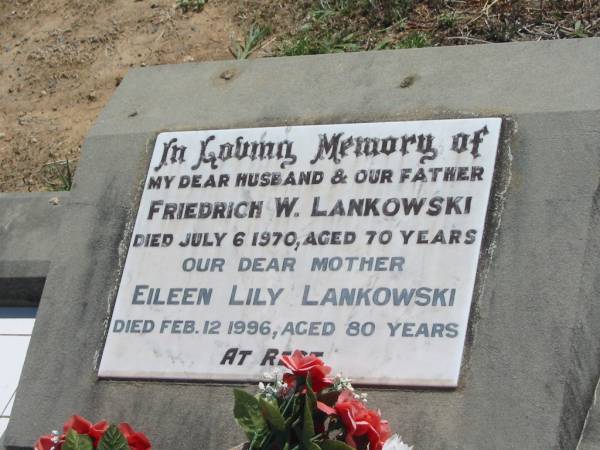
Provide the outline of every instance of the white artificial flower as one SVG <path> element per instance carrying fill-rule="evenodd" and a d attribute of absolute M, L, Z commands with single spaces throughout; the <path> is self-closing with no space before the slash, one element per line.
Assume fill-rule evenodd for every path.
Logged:
<path fill-rule="evenodd" d="M 353 397 L 354 395 L 354 398 L 364 403 L 367 403 L 368 401 L 368 394 L 366 393 L 358 393 L 354 392 Z"/>
<path fill-rule="evenodd" d="M 351 380 L 340 375 L 339 373 L 335 378 L 333 388 L 338 391 L 347 390 L 351 391 L 349 392 L 354 392 L 354 388 L 351 384 Z"/>
<path fill-rule="evenodd" d="M 414 448 L 411 446 L 409 446 L 402 441 L 401 437 L 396 434 L 395 434 L 389 438 L 385 443 L 383 447 L 383 450 L 411 450 Z"/>

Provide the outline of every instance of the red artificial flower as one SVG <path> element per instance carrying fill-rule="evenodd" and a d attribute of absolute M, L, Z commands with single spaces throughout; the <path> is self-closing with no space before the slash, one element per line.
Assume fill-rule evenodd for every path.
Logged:
<path fill-rule="evenodd" d="M 323 412 L 327 415 L 335 415 L 337 414 L 336 409 L 331 407 L 324 403 L 320 401 L 317 401 L 316 404 L 317 409 Z"/>
<path fill-rule="evenodd" d="M 326 388 L 331 386 L 334 382 L 326 376 L 332 371 L 331 367 L 323 365 L 324 366 L 317 366 L 310 370 L 309 374 L 313 391 L 317 393 Z"/>
<path fill-rule="evenodd" d="M 43 436 L 35 443 L 34 450 L 61 450 L 65 435 L 71 429 L 75 430 L 78 434 L 88 435 L 93 441 L 94 448 L 96 447 L 109 427 L 109 422 L 103 421 L 93 424 L 81 416 L 75 415 L 69 418 L 63 426 L 64 434 L 59 437 L 59 442 L 55 443 L 52 435 Z M 137 432 L 127 423 L 121 423 L 117 426 L 124 436 L 131 450 L 151 450 L 151 444 L 147 437 L 141 432 Z"/>
<path fill-rule="evenodd" d="M 288 373 L 284 373 L 282 379 L 283 382 L 286 386 L 286 392 L 290 390 L 295 390 L 296 384 L 296 376 L 292 374 Z"/>
<path fill-rule="evenodd" d="M 70 429 L 74 429 L 78 434 L 87 434 L 92 426 L 92 423 L 82 417 L 78 415 L 73 415 L 64 423 L 63 430 L 66 434 Z"/>
<path fill-rule="evenodd" d="M 73 429 L 79 434 L 84 434 L 89 436 L 93 440 L 94 446 L 96 446 L 108 428 L 109 426 L 108 422 L 104 420 L 95 424 L 93 424 L 81 416 L 75 415 L 70 417 L 64 425 L 63 430 L 65 434 L 71 429 Z"/>
<path fill-rule="evenodd" d="M 141 432 L 135 432 L 131 426 L 127 423 L 120 423 L 118 427 L 125 437 L 131 450 L 151 450 L 151 444 L 145 434 Z"/>
<path fill-rule="evenodd" d="M 346 429 L 347 435 L 351 437 L 356 433 L 357 427 L 356 420 L 365 416 L 367 412 L 366 406 L 360 401 L 355 398 L 352 392 L 344 390 L 339 396 L 335 405 L 335 409 Z"/>
<path fill-rule="evenodd" d="M 53 435 L 46 435 L 41 437 L 40 437 L 34 446 L 34 450 L 60 450 L 62 446 L 63 441 L 61 439 L 57 444 L 53 440 Z"/>
<path fill-rule="evenodd" d="M 104 420 L 97 423 L 90 427 L 88 434 L 94 442 L 94 447 L 96 447 L 106 431 L 109 427 L 109 423 Z"/>
<path fill-rule="evenodd" d="M 315 367 L 322 366 L 324 365 L 323 361 L 317 357 L 313 354 L 308 355 L 304 356 L 300 350 L 295 350 L 291 356 L 285 355 L 281 357 L 281 362 L 288 368 L 296 375 L 305 376 L 309 371 Z"/>
<path fill-rule="evenodd" d="M 332 415 L 337 414 L 346 430 L 346 443 L 352 447 L 357 449 L 357 445 L 354 438 L 364 436 L 369 440 L 369 450 L 381 450 L 385 442 L 391 434 L 390 428 L 388 422 L 381 419 L 379 412 L 373 410 L 369 410 L 362 402 L 356 399 L 350 391 L 344 390 L 339 396 L 333 409 L 322 402 L 317 402 L 317 408 L 328 415 Z"/>
<path fill-rule="evenodd" d="M 331 371 L 331 367 L 325 365 L 321 359 L 312 354 L 305 356 L 297 349 L 291 356 L 285 355 L 281 357 L 281 362 L 289 369 L 293 372 L 293 376 L 289 374 L 284 374 L 283 382 L 291 388 L 296 376 L 310 376 L 313 391 L 318 393 L 325 388 L 330 386 L 334 383 L 327 376 Z"/>
<path fill-rule="evenodd" d="M 379 412 L 374 410 L 368 410 L 367 414 L 362 421 L 357 422 L 357 431 L 356 435 L 361 435 L 360 430 L 364 430 L 369 440 L 370 444 L 369 449 L 377 450 L 381 450 L 384 444 L 391 434 L 389 423 L 385 420 L 382 420 Z"/>

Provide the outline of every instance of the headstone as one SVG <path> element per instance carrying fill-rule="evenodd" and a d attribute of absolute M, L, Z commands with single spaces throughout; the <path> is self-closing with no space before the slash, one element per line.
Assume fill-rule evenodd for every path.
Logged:
<path fill-rule="evenodd" d="M 276 127 L 161 133 L 156 139 L 99 371 L 101 377 L 238 381 L 259 380 L 264 372 L 276 365 L 281 355 L 299 349 L 322 356 L 332 365 L 358 383 L 423 386 L 457 386 L 461 360 L 500 131 L 501 118 Z"/>
<path fill-rule="evenodd" d="M 600 311 L 597 306 L 600 233 L 598 124 L 600 100 L 598 39 L 562 42 L 494 45 L 150 67 L 129 72 L 88 137 L 54 250 L 30 346 L 5 439 L 8 449 L 26 448 L 73 413 L 111 421 L 128 420 L 147 433 L 158 450 L 227 449 L 244 441 L 232 418 L 232 385 L 257 381 L 273 360 L 264 357 L 299 348 L 323 353 L 328 362 L 369 386 L 370 403 L 391 421 L 392 428 L 418 448 L 575 448 L 578 442 L 594 445 L 593 398 L 600 371 Z M 416 81 L 408 87 L 401 81 L 410 76 Z"/>

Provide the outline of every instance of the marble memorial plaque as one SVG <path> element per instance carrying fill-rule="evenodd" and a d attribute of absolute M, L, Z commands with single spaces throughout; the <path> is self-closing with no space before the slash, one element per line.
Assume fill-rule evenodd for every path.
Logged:
<path fill-rule="evenodd" d="M 327 363 L 356 383 L 451 387 L 457 385 L 500 132 L 501 118 L 467 119 L 299 126 L 160 133 L 156 140 L 114 308 L 99 371 L 100 377 L 245 381 L 258 380 L 276 364 L 280 354 L 298 349 L 322 355 Z"/>

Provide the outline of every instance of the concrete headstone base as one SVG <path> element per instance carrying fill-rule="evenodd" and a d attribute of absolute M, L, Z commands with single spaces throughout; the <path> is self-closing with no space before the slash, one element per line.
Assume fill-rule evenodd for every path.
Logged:
<path fill-rule="evenodd" d="M 600 38 L 563 41 L 440 48 L 149 67 L 133 70 L 127 75 L 86 140 L 73 189 L 61 210 L 63 219 L 58 227 L 38 316 L 4 444 L 11 450 L 30 448 L 36 437 L 58 427 L 72 413 L 115 422 L 127 420 L 149 435 L 158 450 L 206 450 L 226 449 L 245 440 L 232 417 L 233 394 L 231 384 L 100 380 L 97 372 L 107 327 L 154 138 L 159 131 L 482 116 L 505 116 L 504 146 L 498 161 L 499 169 L 471 317 L 459 387 L 451 390 L 369 389 L 371 405 L 380 408 L 394 430 L 419 449 L 574 449 L 581 440 L 581 449 L 599 448 L 597 402 L 590 412 L 600 372 L 600 179 L 599 125 L 600 121 Z M 0 252 L 0 263 L 29 261 L 25 253 Z M 415 80 L 411 86 L 403 82 L 408 76 Z M 220 77 L 227 70 L 234 76 Z"/>

